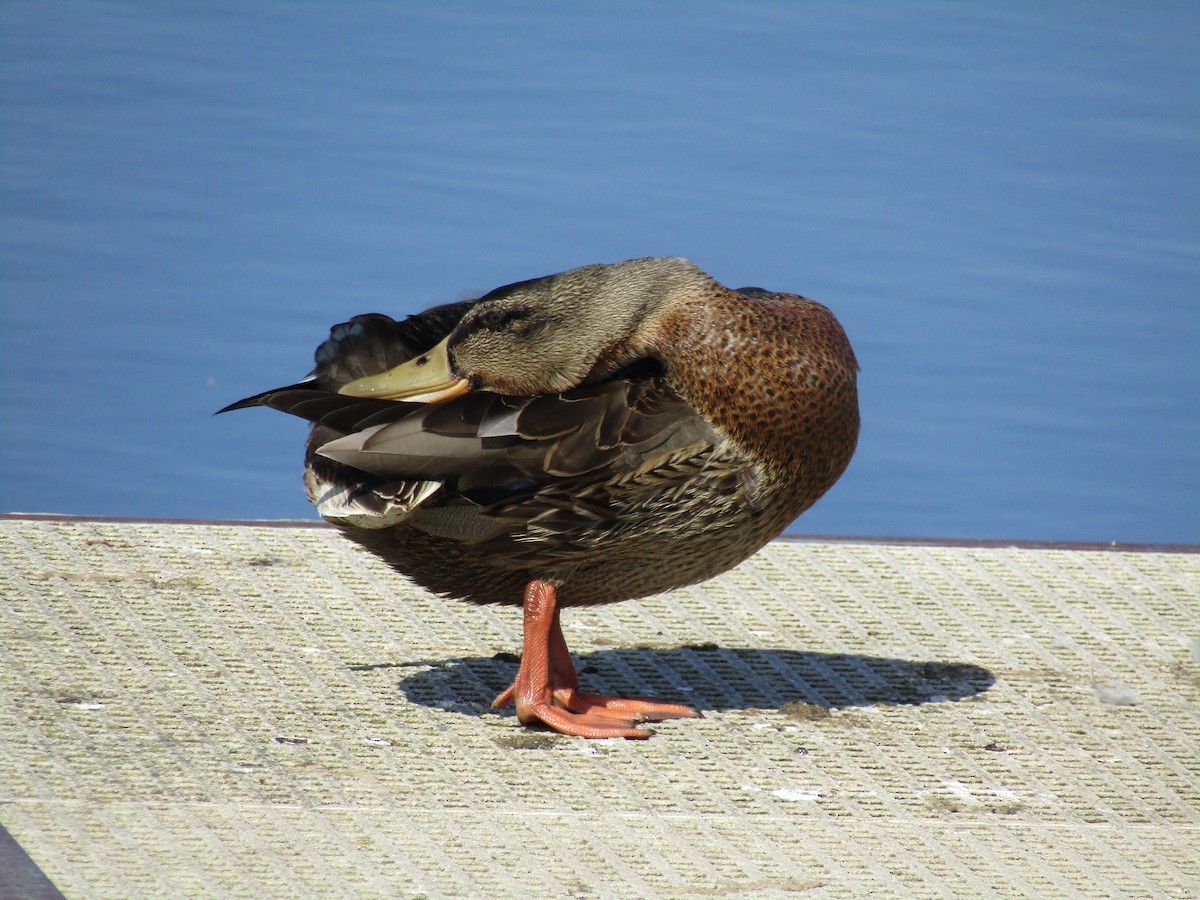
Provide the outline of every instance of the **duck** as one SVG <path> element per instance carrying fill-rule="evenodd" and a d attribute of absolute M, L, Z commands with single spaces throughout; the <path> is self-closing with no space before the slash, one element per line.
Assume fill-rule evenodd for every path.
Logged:
<path fill-rule="evenodd" d="M 710 579 L 744 561 L 776 536 L 836 483 L 851 461 L 858 440 L 857 360 L 844 330 L 828 307 L 806 297 L 753 287 L 730 289 L 684 258 L 653 257 L 586 266 L 506 285 L 474 299 L 439 305 L 400 321 L 375 312 L 332 327 L 306 380 L 236 401 L 219 412 L 262 406 L 301 417 L 312 423 L 305 456 L 304 486 L 319 515 L 400 573 L 439 596 L 474 603 L 520 605 L 523 610 L 522 654 L 515 678 L 492 705 L 515 705 L 519 722 L 583 738 L 644 738 L 654 733 L 640 724 L 702 715 L 691 706 L 645 697 L 618 697 L 583 691 L 562 631 L 562 609 L 632 600 Z"/>

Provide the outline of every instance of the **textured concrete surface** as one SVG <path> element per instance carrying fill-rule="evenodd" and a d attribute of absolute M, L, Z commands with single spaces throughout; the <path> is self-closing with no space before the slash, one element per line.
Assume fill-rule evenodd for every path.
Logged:
<path fill-rule="evenodd" d="M 778 541 L 747 564 L 715 581 L 658 598 L 566 614 L 565 631 L 589 687 L 687 700 L 705 710 L 704 720 L 664 722 L 650 742 L 588 741 L 526 730 L 487 704 L 515 671 L 520 616 L 513 607 L 474 608 L 426 595 L 327 528 L 242 524 L 146 523 L 9 517 L 0 521 L 0 823 L 67 897 L 995 897 L 1198 897 L 1200 875 L 1200 554 L 1180 552 Z M 0 879 L 13 894 L 12 866 Z"/>

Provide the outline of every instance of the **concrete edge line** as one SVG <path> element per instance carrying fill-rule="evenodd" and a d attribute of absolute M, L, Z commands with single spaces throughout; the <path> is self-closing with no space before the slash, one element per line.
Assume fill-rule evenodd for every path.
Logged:
<path fill-rule="evenodd" d="M 793 543 L 822 543 L 877 544 L 942 547 L 1057 550 L 1200 554 L 1200 544 L 1176 544 L 979 539 L 814 535 L 800 535 L 784 534 L 775 540 Z M 216 520 L 142 517 L 119 517 L 46 513 L 0 513 L 0 521 L 98 522 L 102 523 L 285 528 L 308 528 L 325 529 L 335 527 L 321 520 Z"/>

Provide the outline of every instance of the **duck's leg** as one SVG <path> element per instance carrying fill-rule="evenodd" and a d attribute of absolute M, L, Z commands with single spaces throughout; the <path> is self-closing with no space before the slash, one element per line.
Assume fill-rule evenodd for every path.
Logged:
<path fill-rule="evenodd" d="M 654 733 L 634 727 L 638 722 L 687 717 L 699 717 L 699 713 L 689 707 L 645 698 L 621 698 L 578 691 L 578 678 L 562 633 L 555 585 L 541 580 L 532 580 L 526 587 L 524 601 L 524 636 L 521 662 L 514 682 L 492 704 L 500 708 L 515 700 L 518 717 L 525 724 L 538 720 L 558 732 L 589 738 L 645 738 Z"/>

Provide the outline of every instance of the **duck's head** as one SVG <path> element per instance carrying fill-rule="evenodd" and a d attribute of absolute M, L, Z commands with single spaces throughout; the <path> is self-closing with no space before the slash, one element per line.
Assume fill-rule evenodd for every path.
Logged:
<path fill-rule="evenodd" d="M 700 269 L 682 258 L 647 258 L 606 265 L 592 265 L 499 288 L 482 297 L 440 344 L 395 368 L 342 386 L 340 394 L 417 402 L 439 402 L 475 389 L 509 395 L 532 395 L 563 391 L 584 383 L 600 380 L 650 354 L 662 317 L 672 304 L 715 283 Z"/>

